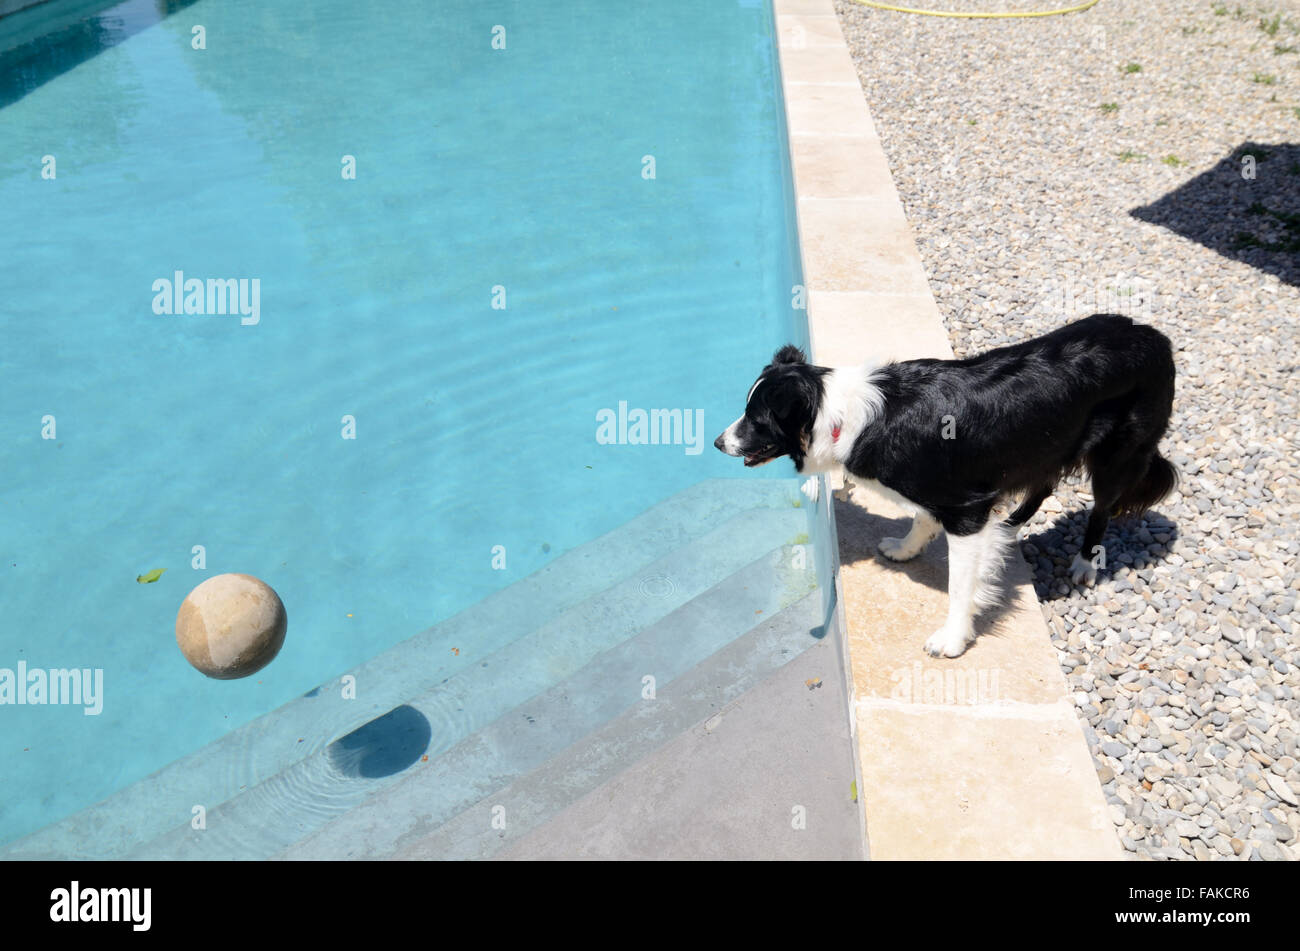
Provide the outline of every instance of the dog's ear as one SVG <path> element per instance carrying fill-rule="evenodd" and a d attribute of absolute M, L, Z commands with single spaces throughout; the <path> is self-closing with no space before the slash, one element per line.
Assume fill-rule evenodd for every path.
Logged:
<path fill-rule="evenodd" d="M 787 344 L 778 350 L 774 355 L 772 365 L 777 366 L 793 364 L 801 364 L 806 363 L 805 355 L 802 350 L 792 345 Z"/>

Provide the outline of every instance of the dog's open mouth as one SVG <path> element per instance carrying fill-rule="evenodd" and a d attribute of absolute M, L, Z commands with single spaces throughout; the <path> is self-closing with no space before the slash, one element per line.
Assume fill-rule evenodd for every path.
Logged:
<path fill-rule="evenodd" d="M 762 465 L 777 457 L 779 454 L 774 446 L 769 445 L 764 447 L 753 453 L 748 453 L 744 455 L 744 465 L 747 467 L 754 467 Z"/>

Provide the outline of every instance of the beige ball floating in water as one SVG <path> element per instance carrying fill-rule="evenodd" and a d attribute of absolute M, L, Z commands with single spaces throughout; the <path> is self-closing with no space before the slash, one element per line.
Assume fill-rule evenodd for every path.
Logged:
<path fill-rule="evenodd" d="M 262 669 L 274 659 L 282 647 L 286 635 L 287 617 L 283 604 L 275 591 L 261 580 L 246 574 L 227 573 L 208 578 L 193 589 L 182 602 L 176 621 L 176 637 L 179 647 L 189 663 L 202 673 L 216 679 L 235 679 L 248 676 Z"/>

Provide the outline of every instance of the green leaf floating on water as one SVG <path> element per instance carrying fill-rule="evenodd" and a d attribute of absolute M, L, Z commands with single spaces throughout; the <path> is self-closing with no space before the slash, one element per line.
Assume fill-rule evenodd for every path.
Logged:
<path fill-rule="evenodd" d="M 145 574 L 138 575 L 136 579 L 138 583 L 144 584 L 156 582 L 162 575 L 166 569 L 153 569 Z"/>

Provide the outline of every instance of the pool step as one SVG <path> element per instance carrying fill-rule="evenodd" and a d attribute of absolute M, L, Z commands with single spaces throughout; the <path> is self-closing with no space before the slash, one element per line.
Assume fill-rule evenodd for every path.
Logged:
<path fill-rule="evenodd" d="M 113 857 L 136 853 L 147 844 L 188 832 L 192 806 L 201 804 L 211 818 L 227 803 L 265 798 L 268 804 L 323 813 L 307 825 L 354 805 L 352 793 L 375 781 L 362 775 L 349 778 L 344 802 L 306 802 L 294 789 L 319 790 L 321 779 L 368 767 L 347 764 L 337 741 L 468 672 L 479 692 L 439 694 L 447 712 L 431 709 L 432 722 L 452 721 L 455 727 L 431 738 L 430 760 L 464 735 L 500 715 L 504 698 L 542 690 L 566 676 L 613 631 L 636 632 L 635 624 L 648 625 L 742 567 L 743 561 L 806 529 L 808 510 L 799 510 L 796 484 L 785 480 L 712 480 L 690 487 L 606 535 L 556 558 L 550 565 L 451 618 L 381 654 L 354 670 L 358 700 L 343 700 L 335 681 L 242 727 L 100 803 L 0 849 L 0 857 Z M 390 719 L 370 730 L 401 730 L 401 724 Z M 506 662 L 516 641 L 525 660 Z M 290 819 L 267 815 L 259 823 L 260 827 Z"/>
<path fill-rule="evenodd" d="M 284 850 L 410 775 L 424 772 L 453 752 L 449 785 L 436 784 L 442 801 L 422 803 L 420 815 L 448 815 L 517 775 L 532 769 L 641 700 L 644 676 L 666 683 L 754 626 L 763 616 L 781 612 L 783 599 L 804 597 L 812 585 L 812 571 L 791 572 L 785 567 L 791 556 L 784 545 L 746 564 L 779 524 L 795 537 L 800 516 L 794 512 L 746 512 L 646 569 L 651 577 L 674 580 L 675 596 L 646 595 L 639 575 L 626 579 L 420 694 L 409 697 L 367 726 L 209 812 L 204 832 L 181 827 L 131 853 L 132 858 L 265 858 Z"/>
<path fill-rule="evenodd" d="M 531 832 L 546 826 L 568 807 L 627 770 L 644 763 L 674 739 L 707 722 L 725 706 L 818 642 L 821 607 L 820 593 L 815 591 L 741 634 L 721 619 L 710 619 L 703 627 L 648 631 L 586 667 L 577 680 L 588 685 L 599 677 L 621 684 L 645 668 L 664 674 L 675 665 L 673 679 L 657 681 L 654 699 L 641 698 L 566 746 L 562 746 L 590 725 L 570 704 L 574 683 L 561 684 L 519 709 L 525 716 L 507 716 L 396 783 L 274 857 L 282 859 L 423 859 L 456 860 L 489 858 Z M 616 710 L 626 697 L 606 696 L 604 705 Z M 536 724 L 544 724 L 549 734 L 539 743 Z M 659 651 L 663 665 L 644 658 Z M 687 621 L 673 616 L 667 622 Z"/>

